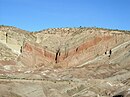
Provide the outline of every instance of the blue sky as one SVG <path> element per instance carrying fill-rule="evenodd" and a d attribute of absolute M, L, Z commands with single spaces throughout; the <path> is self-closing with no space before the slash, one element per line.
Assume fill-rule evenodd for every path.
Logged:
<path fill-rule="evenodd" d="M 90 27 L 99 27 L 116 29 L 129 30 L 130 30 L 130 0 L 0 0 L 0 25 L 6 25 L 15 26 L 22 29 L 30 31 L 36 31 L 48 28 L 67 27 L 77 27 L 81 26 Z"/>

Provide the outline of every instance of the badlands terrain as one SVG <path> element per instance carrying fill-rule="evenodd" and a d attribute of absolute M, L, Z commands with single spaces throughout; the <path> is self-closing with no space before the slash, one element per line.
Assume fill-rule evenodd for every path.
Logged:
<path fill-rule="evenodd" d="M 88 28 L 84 27 L 74 28 L 53 28 L 39 31 L 35 32 L 29 32 L 15 27 L 9 26 L 0 26 L 0 97 L 130 97 L 130 31 L 115 30 L 99 28 Z"/>

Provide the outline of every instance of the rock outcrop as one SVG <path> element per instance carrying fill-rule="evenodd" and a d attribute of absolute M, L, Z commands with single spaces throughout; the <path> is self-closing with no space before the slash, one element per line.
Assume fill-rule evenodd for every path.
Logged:
<path fill-rule="evenodd" d="M 18 55 L 18 61 L 21 61 L 22 64 L 32 66 L 36 66 L 40 64 L 42 64 L 46 65 L 51 63 L 53 65 L 59 65 L 67 67 L 70 66 L 75 66 L 81 64 L 94 58 L 101 55 L 108 53 L 115 47 L 129 40 L 130 38 L 130 34 L 126 32 L 122 31 L 117 31 L 105 29 L 95 28 L 65 28 L 49 29 L 37 32 L 38 33 L 34 33 L 28 32 L 14 27 L 2 26 L 0 28 L 0 41 L 1 43 L 6 45 L 7 47 L 8 48 L 12 50 L 12 53 L 14 53 Z"/>
<path fill-rule="evenodd" d="M 129 97 L 130 81 L 130 32 L 128 31 L 114 30 L 98 28 L 58 28 L 48 29 L 36 32 L 30 32 L 13 27 L 9 26 L 0 26 L 0 90 L 0 96 L 17 97 L 78 97 L 116 97 L 120 96 Z"/>

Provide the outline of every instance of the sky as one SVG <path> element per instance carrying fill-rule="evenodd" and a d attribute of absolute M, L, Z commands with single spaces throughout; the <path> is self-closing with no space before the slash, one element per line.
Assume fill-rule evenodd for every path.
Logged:
<path fill-rule="evenodd" d="M 128 30 L 130 30 L 130 0 L 0 0 L 0 25 L 4 25 L 13 26 L 29 31 L 38 31 L 43 29 L 52 28 L 71 27 L 80 27 L 78 26 L 87 27 L 97 27 L 113 29 Z"/>

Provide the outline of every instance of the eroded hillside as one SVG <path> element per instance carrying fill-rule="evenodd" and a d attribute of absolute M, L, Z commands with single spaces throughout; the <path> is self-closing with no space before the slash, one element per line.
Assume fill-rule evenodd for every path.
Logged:
<path fill-rule="evenodd" d="M 113 30 L 98 28 L 56 28 L 44 30 L 37 32 L 30 32 L 13 27 L 7 26 L 0 26 L 0 85 L 1 89 L 0 92 L 0 96 L 17 97 L 78 97 L 111 97 L 114 95 L 125 95 L 122 97 L 129 97 L 130 83 L 130 31 Z"/>

